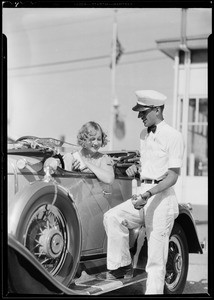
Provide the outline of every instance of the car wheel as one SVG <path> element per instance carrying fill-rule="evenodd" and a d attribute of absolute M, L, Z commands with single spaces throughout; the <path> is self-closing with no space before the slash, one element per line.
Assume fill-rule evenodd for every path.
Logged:
<path fill-rule="evenodd" d="M 69 198 L 58 188 L 56 195 L 56 188 L 52 185 L 48 185 L 40 189 L 34 190 L 29 193 L 29 190 L 22 198 L 22 210 L 18 217 L 15 235 L 17 240 L 22 243 L 45 269 L 49 273 L 59 282 L 66 286 L 70 284 L 76 272 L 79 260 L 81 245 L 81 230 L 78 216 L 75 208 L 70 198 Z M 21 269 L 17 264 L 16 268 L 17 276 L 22 276 Z M 13 272 L 14 268 L 8 271 Z M 20 211 L 20 204 L 18 211 Z"/>
<path fill-rule="evenodd" d="M 175 223 L 170 236 L 169 243 L 168 259 L 166 267 L 166 273 L 164 291 L 165 294 L 182 294 L 186 283 L 187 273 L 188 273 L 189 255 L 187 242 L 185 234 L 181 226 L 177 223 Z"/>

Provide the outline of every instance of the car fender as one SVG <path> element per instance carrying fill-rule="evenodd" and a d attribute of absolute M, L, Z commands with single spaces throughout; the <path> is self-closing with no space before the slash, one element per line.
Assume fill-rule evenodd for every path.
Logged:
<path fill-rule="evenodd" d="M 54 284 L 59 283 L 60 288 L 64 287 L 65 288 L 69 286 L 77 270 L 79 263 L 82 245 L 82 227 L 76 206 L 69 191 L 54 181 L 49 182 L 37 181 L 30 184 L 16 194 L 15 197 L 8 207 L 8 242 L 11 252 L 23 257 L 29 264 L 33 264 L 35 268 Z M 64 212 L 66 215 L 65 220 L 71 219 L 67 225 L 70 229 L 71 224 L 72 224 L 75 237 L 74 265 L 63 281 L 58 280 L 43 267 L 24 245 L 24 236 L 20 235 L 20 228 L 25 221 L 26 211 L 33 213 L 34 211 L 34 204 L 40 197 L 44 200 L 47 194 L 49 197 L 49 203 L 53 204 L 58 201 L 58 205 L 61 206 L 61 199 L 63 203 L 67 203 L 66 206 L 70 211 L 66 211 L 64 206 Z M 60 196 L 59 200 L 56 199 Z M 51 200 L 52 196 L 54 200 Z"/>
<path fill-rule="evenodd" d="M 76 212 L 79 221 L 79 225 L 81 229 L 81 223 L 77 209 L 74 200 L 73 202 L 73 197 L 68 190 L 54 181 L 50 182 L 46 182 L 41 180 L 42 181 L 36 181 L 32 183 L 29 183 L 29 185 L 22 189 L 18 191 L 15 195 L 14 200 L 9 202 L 8 209 L 8 234 L 16 235 L 17 228 L 23 209 L 31 205 L 32 205 L 34 194 L 37 198 L 38 197 L 45 194 L 48 191 L 46 190 L 51 191 L 54 193 L 53 202 L 53 204 L 58 193 L 62 195 L 70 201 L 72 201 L 72 204 Z M 32 199 L 30 203 L 29 199 Z"/>
<path fill-rule="evenodd" d="M 189 209 L 188 205 L 184 203 L 179 205 L 179 215 L 175 220 L 176 223 L 180 224 L 180 225 L 183 229 L 186 236 L 188 245 L 189 253 L 198 253 L 202 254 L 203 252 L 200 242 L 198 238 L 197 230 L 194 219 Z"/>

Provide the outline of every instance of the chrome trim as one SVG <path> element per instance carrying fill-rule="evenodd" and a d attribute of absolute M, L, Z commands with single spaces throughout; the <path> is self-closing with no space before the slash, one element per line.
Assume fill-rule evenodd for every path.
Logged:
<path fill-rule="evenodd" d="M 16 167 L 13 162 L 10 161 L 9 163 L 10 163 L 14 171 L 14 187 L 15 195 L 18 191 L 18 178 L 17 171 Z"/>

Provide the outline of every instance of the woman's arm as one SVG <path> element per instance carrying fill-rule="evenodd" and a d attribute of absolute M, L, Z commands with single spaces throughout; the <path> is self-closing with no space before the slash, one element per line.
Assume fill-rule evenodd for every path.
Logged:
<path fill-rule="evenodd" d="M 112 184 L 115 178 L 113 166 L 112 166 L 110 158 L 106 156 L 102 156 L 104 157 L 101 160 L 101 164 L 102 165 L 98 166 L 91 162 L 84 160 L 85 165 L 86 163 L 87 168 L 91 170 L 97 177 L 97 178 L 103 182 L 108 184 Z"/>

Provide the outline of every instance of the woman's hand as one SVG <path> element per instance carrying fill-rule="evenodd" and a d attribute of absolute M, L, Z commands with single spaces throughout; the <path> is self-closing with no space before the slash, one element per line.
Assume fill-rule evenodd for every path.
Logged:
<path fill-rule="evenodd" d="M 72 167 L 75 171 L 76 170 L 80 171 L 82 169 L 80 167 L 81 163 L 78 159 L 74 159 L 72 163 Z"/>

